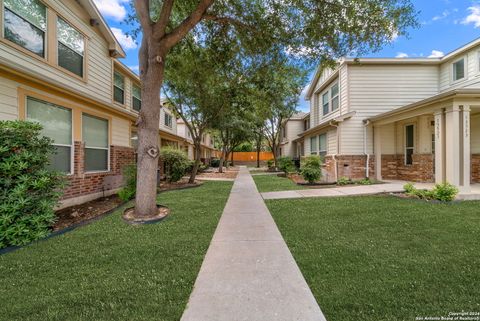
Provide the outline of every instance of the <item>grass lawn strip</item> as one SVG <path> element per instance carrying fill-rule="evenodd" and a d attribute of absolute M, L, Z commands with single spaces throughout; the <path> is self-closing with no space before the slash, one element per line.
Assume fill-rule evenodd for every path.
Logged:
<path fill-rule="evenodd" d="M 306 188 L 295 183 L 291 180 L 287 178 L 283 177 L 279 177 L 275 175 L 271 175 L 265 174 L 267 175 L 254 175 L 252 176 L 260 193 L 277 191 L 296 190 L 301 190 Z"/>
<path fill-rule="evenodd" d="M 207 182 L 199 188 L 162 193 L 159 197 L 160 203 L 171 208 L 171 215 L 163 223 L 137 227 L 125 224 L 121 219 L 121 210 L 99 221 L 66 234 L 40 242 L 11 253 L 0 256 L 0 297 L 2 301 L 0 308 L 0 320 L 179 320 L 187 302 L 205 254 L 232 186 L 232 182 Z"/>
<path fill-rule="evenodd" d="M 433 204 L 385 196 L 361 197 L 282 200 L 267 201 L 267 205 L 326 317 L 330 321 L 393 320 L 413 320 L 417 317 L 436 317 L 447 316 L 449 312 L 467 311 L 480 312 L 480 236 L 480 202 L 466 202 L 451 204 Z"/>

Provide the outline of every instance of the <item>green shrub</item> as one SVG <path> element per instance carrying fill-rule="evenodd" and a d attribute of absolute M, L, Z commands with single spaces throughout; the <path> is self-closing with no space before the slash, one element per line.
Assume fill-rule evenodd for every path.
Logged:
<path fill-rule="evenodd" d="M 61 190 L 65 184 L 64 175 L 49 169 L 50 157 L 56 150 L 52 145 L 52 140 L 41 135 L 42 126 L 36 123 L 21 121 L 0 121 L 0 248 L 11 246 L 24 245 L 48 235 L 56 217 L 54 208 L 62 194 Z"/>
<path fill-rule="evenodd" d="M 267 161 L 267 166 L 268 168 L 272 168 L 274 165 L 274 160 L 272 159 L 268 160 Z"/>
<path fill-rule="evenodd" d="M 458 189 L 454 186 L 448 183 L 440 184 L 436 184 L 432 190 L 420 190 L 415 188 L 413 184 L 409 183 L 404 185 L 404 189 L 406 194 L 410 196 L 420 198 L 418 199 L 433 200 L 437 200 L 446 202 L 453 201 L 458 193 Z"/>
<path fill-rule="evenodd" d="M 210 161 L 210 165 L 215 168 L 218 168 L 220 165 L 220 159 L 216 158 L 214 158 Z"/>
<path fill-rule="evenodd" d="M 183 151 L 179 149 L 167 146 L 162 148 L 160 152 L 160 155 L 164 163 L 165 172 L 166 180 L 169 182 L 176 182 L 180 180 L 187 172 L 188 168 L 191 166 L 191 162 L 188 158 L 187 154 Z"/>
<path fill-rule="evenodd" d="M 459 191 L 458 188 L 451 184 L 447 183 L 442 183 L 444 184 L 436 184 L 433 190 L 432 189 L 433 197 L 436 199 L 441 201 L 445 201 L 449 202 L 454 200 Z"/>
<path fill-rule="evenodd" d="M 372 181 L 368 178 L 364 178 L 364 179 L 356 181 L 355 183 L 361 185 L 372 185 Z"/>
<path fill-rule="evenodd" d="M 286 156 L 284 157 L 279 157 L 277 160 L 279 170 L 280 170 L 287 174 L 290 173 L 294 172 L 296 171 L 294 163 L 291 157 Z"/>
<path fill-rule="evenodd" d="M 123 168 L 123 175 L 125 184 L 123 188 L 119 191 L 118 195 L 121 200 L 125 202 L 129 200 L 133 199 L 136 193 L 136 178 L 137 170 L 136 165 L 131 164 L 133 165 L 128 165 Z"/>
<path fill-rule="evenodd" d="M 343 186 L 346 185 L 353 183 L 352 182 L 349 178 L 345 177 L 340 177 L 337 181 L 337 185 Z"/>
<path fill-rule="evenodd" d="M 309 156 L 305 158 L 304 163 L 301 170 L 301 173 L 303 177 L 308 183 L 312 184 L 317 181 L 321 178 L 321 164 L 322 166 L 321 158 L 318 156 Z"/>

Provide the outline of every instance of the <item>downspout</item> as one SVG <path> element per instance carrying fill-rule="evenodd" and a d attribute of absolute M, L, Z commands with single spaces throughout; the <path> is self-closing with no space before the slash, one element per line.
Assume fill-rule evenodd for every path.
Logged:
<path fill-rule="evenodd" d="M 370 173 L 369 170 L 370 155 L 371 154 L 367 153 L 367 127 L 370 123 L 370 120 L 366 119 L 368 120 L 364 120 L 364 155 L 366 155 L 366 178 L 369 178 Z"/>
<path fill-rule="evenodd" d="M 339 181 L 338 180 L 338 161 L 336 158 L 337 155 L 339 150 L 339 132 L 338 123 L 332 120 L 333 121 L 330 121 L 329 125 L 336 128 L 336 139 L 337 149 L 335 154 L 332 154 L 332 155 L 334 162 L 334 174 L 335 182 Z"/>

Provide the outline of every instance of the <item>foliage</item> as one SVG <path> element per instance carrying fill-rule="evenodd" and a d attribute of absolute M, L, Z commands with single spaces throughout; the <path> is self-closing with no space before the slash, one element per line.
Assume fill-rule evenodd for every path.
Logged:
<path fill-rule="evenodd" d="M 283 156 L 285 157 L 279 157 L 277 161 L 278 163 L 278 168 L 282 171 L 287 174 L 290 173 L 297 171 L 296 170 L 294 163 L 291 157 L 287 156 Z"/>
<path fill-rule="evenodd" d="M 162 148 L 160 152 L 161 158 L 164 163 L 165 172 L 166 180 L 169 182 L 177 182 L 186 174 L 191 162 L 188 158 L 187 154 L 183 151 L 177 148 L 168 146 Z"/>
<path fill-rule="evenodd" d="M 54 208 L 61 195 L 61 189 L 65 183 L 63 175 L 49 169 L 50 157 L 55 151 L 51 139 L 41 136 L 42 126 L 36 123 L 21 121 L 0 121 L 0 248 L 11 246 L 23 245 L 47 236 L 55 220 Z"/>
<path fill-rule="evenodd" d="M 234 152 L 253 152 L 253 147 L 252 143 L 248 142 L 242 142 L 238 147 L 234 148 Z"/>
<path fill-rule="evenodd" d="M 267 167 L 270 168 L 272 168 L 274 165 L 274 160 L 272 159 L 268 159 L 266 163 L 267 163 Z"/>
<path fill-rule="evenodd" d="M 355 181 L 356 184 L 363 185 L 370 185 L 374 184 L 372 182 L 369 178 L 365 178 L 360 180 Z"/>
<path fill-rule="evenodd" d="M 133 199 L 136 193 L 136 178 L 137 170 L 136 165 L 131 164 L 133 165 L 128 165 L 123 168 L 123 175 L 125 184 L 123 188 L 118 192 L 118 195 L 121 200 L 125 202 L 130 200 Z"/>
<path fill-rule="evenodd" d="M 405 194 L 409 196 L 427 200 L 435 200 L 447 202 L 453 201 L 456 197 L 459 191 L 455 186 L 449 183 L 437 184 L 435 186 L 432 190 L 424 190 L 418 189 L 411 183 L 406 183 L 404 187 Z"/>
<path fill-rule="evenodd" d="M 347 177 L 340 177 L 337 181 L 337 185 L 343 186 L 345 185 L 352 184 L 352 181 Z"/>
<path fill-rule="evenodd" d="M 216 158 L 213 158 L 210 163 L 211 166 L 215 168 L 219 167 L 220 165 L 220 159 Z"/>
<path fill-rule="evenodd" d="M 301 173 L 303 177 L 308 183 L 312 184 L 319 180 L 320 179 L 322 174 L 321 171 L 321 166 L 322 162 L 320 157 L 318 156 L 313 155 L 305 158 L 304 163 L 301 169 Z"/>

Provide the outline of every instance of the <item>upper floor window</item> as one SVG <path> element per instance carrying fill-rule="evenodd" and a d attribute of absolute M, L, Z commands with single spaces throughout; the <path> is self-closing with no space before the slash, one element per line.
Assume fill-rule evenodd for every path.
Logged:
<path fill-rule="evenodd" d="M 70 174 L 72 171 L 72 162 L 73 152 L 72 144 L 72 110 L 46 102 L 35 99 L 36 98 L 27 97 L 26 115 L 27 119 L 38 122 L 43 126 L 42 133 L 45 136 L 50 138 L 54 141 L 52 144 L 55 148 L 56 153 L 50 156 L 50 168 L 62 172 Z"/>
<path fill-rule="evenodd" d="M 46 8 L 39 0 L 4 0 L 4 38 L 20 46 L 41 57 L 45 58 L 45 45 L 46 23 Z"/>
<path fill-rule="evenodd" d="M 172 128 L 173 122 L 173 117 L 169 114 L 165 113 L 164 122 L 165 126 L 166 126 L 170 128 Z"/>
<path fill-rule="evenodd" d="M 63 68 L 83 78 L 84 70 L 84 62 L 85 40 L 83 35 L 59 17 L 57 21 L 58 56 L 58 65 Z"/>
<path fill-rule="evenodd" d="M 338 109 L 339 105 L 339 87 L 338 82 L 331 87 L 331 110 L 334 111 Z"/>
<path fill-rule="evenodd" d="M 125 101 L 124 95 L 125 83 L 124 76 L 117 72 L 114 72 L 114 101 L 120 103 L 120 104 L 124 104 L 124 99 Z"/>
<path fill-rule="evenodd" d="M 90 114 L 83 114 L 82 119 L 82 134 L 85 145 L 85 162 L 84 164 L 86 172 L 108 171 L 109 149 L 109 129 L 108 120 L 89 115 Z"/>
<path fill-rule="evenodd" d="M 137 111 L 140 111 L 142 102 L 141 97 L 141 89 L 139 86 L 135 85 L 133 85 L 132 90 L 132 108 Z"/>
<path fill-rule="evenodd" d="M 328 91 L 322 95 L 322 101 L 323 111 L 323 115 L 327 115 L 329 112 L 329 93 Z"/>
<path fill-rule="evenodd" d="M 452 67 L 453 69 L 453 81 L 456 81 L 464 78 L 465 76 L 465 59 L 463 58 L 453 63 Z"/>
<path fill-rule="evenodd" d="M 305 119 L 304 122 L 304 129 L 305 131 L 309 129 L 310 127 L 310 119 Z"/>

